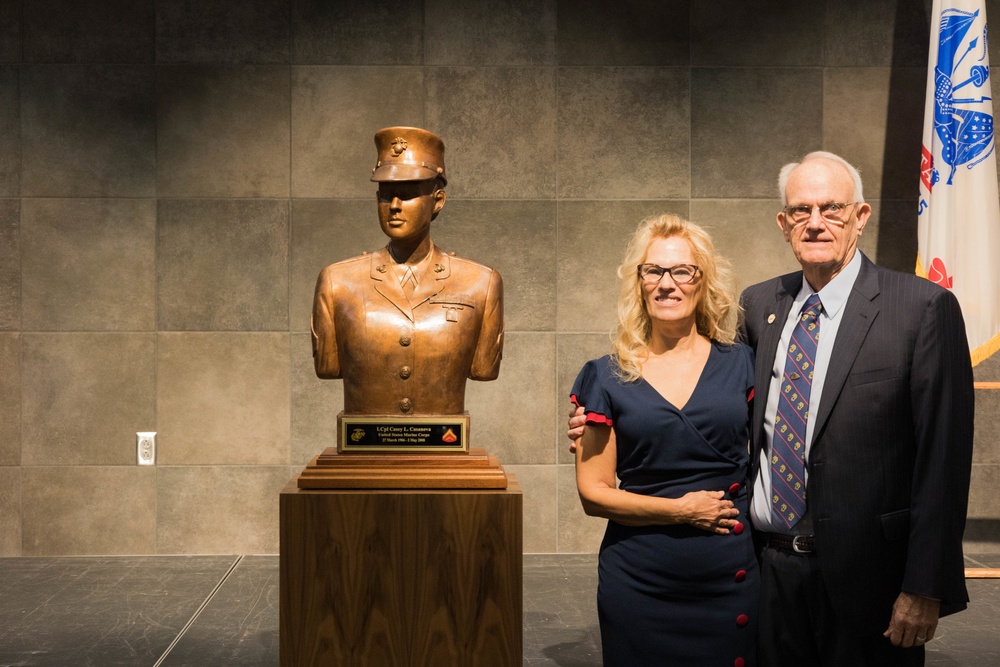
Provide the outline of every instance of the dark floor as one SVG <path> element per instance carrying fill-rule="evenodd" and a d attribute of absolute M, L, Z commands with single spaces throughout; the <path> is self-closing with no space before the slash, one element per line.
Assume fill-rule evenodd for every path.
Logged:
<path fill-rule="evenodd" d="M 0 667 L 27 666 L 77 667 L 154 666 L 173 667 L 274 666 L 278 664 L 278 558 L 274 556 L 167 556 L 159 557 L 0 558 Z M 524 666 L 598 667 L 600 639 L 595 610 L 596 556 L 533 555 L 524 557 Z M 928 647 L 928 665 L 973 667 L 1000 666 L 1000 579 L 976 579 L 968 581 L 973 603 L 968 611 L 943 619 L 935 639 Z M 969 567 L 1000 567 L 1000 554 L 967 557 Z"/>

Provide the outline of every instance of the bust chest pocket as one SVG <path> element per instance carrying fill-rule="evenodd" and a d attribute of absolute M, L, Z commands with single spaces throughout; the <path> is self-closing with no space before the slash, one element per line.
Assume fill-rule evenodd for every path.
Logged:
<path fill-rule="evenodd" d="M 429 305 L 434 309 L 439 309 L 443 310 L 445 322 L 459 323 L 475 316 L 475 302 L 471 298 L 463 296 L 448 295 L 435 297 L 429 300 Z"/>

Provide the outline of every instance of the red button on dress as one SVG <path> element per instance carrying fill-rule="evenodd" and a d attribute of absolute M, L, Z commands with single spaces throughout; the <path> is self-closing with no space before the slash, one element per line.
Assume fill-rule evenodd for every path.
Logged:
<path fill-rule="evenodd" d="M 729 492 L 730 494 L 734 494 L 739 491 L 740 487 L 740 483 L 733 483 L 729 488 Z"/>
<path fill-rule="evenodd" d="M 738 583 L 743 582 L 746 578 L 747 574 L 746 570 L 741 569 L 736 573 L 735 577 L 735 581 Z"/>
<path fill-rule="evenodd" d="M 733 533 L 737 535 L 740 535 L 744 530 L 744 525 L 740 522 L 736 522 L 736 523 L 733 528 Z"/>
<path fill-rule="evenodd" d="M 744 667 L 745 663 L 745 659 L 741 657 L 737 657 L 734 661 L 734 667 Z"/>
<path fill-rule="evenodd" d="M 745 614 L 741 614 L 737 617 L 736 622 L 738 626 L 743 627 L 747 625 L 749 621 L 749 617 Z"/>

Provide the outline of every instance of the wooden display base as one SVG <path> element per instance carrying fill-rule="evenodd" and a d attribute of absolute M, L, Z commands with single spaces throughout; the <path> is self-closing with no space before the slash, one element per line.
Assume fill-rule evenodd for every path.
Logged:
<path fill-rule="evenodd" d="M 350 452 L 338 453 L 335 448 L 329 447 L 321 454 L 313 458 L 298 478 L 298 488 L 303 489 L 506 489 L 508 484 L 507 476 L 497 458 L 489 455 L 482 449 L 472 449 L 467 453 L 370 453 Z"/>
<path fill-rule="evenodd" d="M 511 474 L 506 490 L 308 490 L 292 479 L 280 494 L 280 667 L 452 667 L 519 667 L 522 663 L 522 494 L 516 479 Z"/>

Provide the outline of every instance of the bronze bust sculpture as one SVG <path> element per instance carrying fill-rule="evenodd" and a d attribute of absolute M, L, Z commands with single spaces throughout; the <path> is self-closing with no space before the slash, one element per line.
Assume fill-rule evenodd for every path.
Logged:
<path fill-rule="evenodd" d="M 380 130 L 374 135 L 379 158 L 370 180 L 378 183 L 377 199 L 379 223 L 390 240 L 385 248 L 328 266 L 320 273 L 315 292 L 311 326 L 315 369 L 318 377 L 344 379 L 344 415 L 451 415 L 463 413 L 466 379 L 493 380 L 498 376 L 503 342 L 503 288 L 498 271 L 439 249 L 431 241 L 429 228 L 446 203 L 444 145 L 437 135 L 419 128 L 391 127 Z"/>

